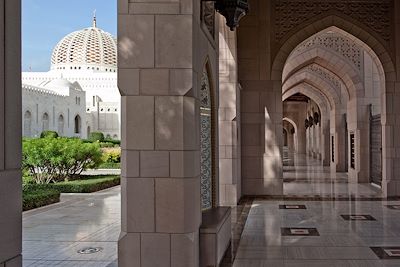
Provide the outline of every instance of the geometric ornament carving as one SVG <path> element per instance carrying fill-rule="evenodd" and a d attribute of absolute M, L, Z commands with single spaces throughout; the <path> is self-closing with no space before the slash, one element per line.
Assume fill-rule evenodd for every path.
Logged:
<path fill-rule="evenodd" d="M 202 1 L 201 4 L 202 21 L 206 27 L 212 38 L 214 38 L 215 34 L 215 3 L 212 1 Z"/>
<path fill-rule="evenodd" d="M 209 76 L 206 68 L 205 67 L 201 81 L 200 94 L 200 170 L 201 200 L 201 204 L 202 210 L 206 210 L 212 208 L 213 204 L 213 150 L 212 143 L 213 145 L 212 126 L 212 108 L 211 89 L 210 85 Z"/>
<path fill-rule="evenodd" d="M 293 55 L 297 55 L 311 48 L 316 47 L 321 47 L 326 48 L 333 51 L 342 56 L 353 64 L 357 68 L 355 69 L 361 70 L 362 68 L 363 50 L 352 40 L 342 35 L 335 33 L 321 33 L 311 37 L 299 45 L 293 53 Z"/>
<path fill-rule="evenodd" d="M 380 35 L 383 40 L 389 41 L 392 30 L 390 21 L 391 17 L 390 13 L 393 6 L 393 0 L 388 0 L 324 0 L 276 0 L 275 7 L 275 39 L 279 42 L 289 32 L 299 25 L 316 16 L 328 13 L 344 15 L 356 20 L 368 27 L 372 31 Z"/>
<path fill-rule="evenodd" d="M 337 91 L 338 92 L 340 92 L 341 86 L 339 79 L 332 74 L 330 74 L 327 70 L 320 66 L 316 64 L 312 64 L 307 67 L 307 69 L 310 71 L 316 74 L 323 79 L 332 85 Z"/>

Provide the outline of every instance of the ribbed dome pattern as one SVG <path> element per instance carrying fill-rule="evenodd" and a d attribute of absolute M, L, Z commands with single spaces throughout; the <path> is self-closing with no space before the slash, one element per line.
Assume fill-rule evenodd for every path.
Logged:
<path fill-rule="evenodd" d="M 73 32 L 64 37 L 56 46 L 53 51 L 51 62 L 52 64 L 52 69 L 90 69 L 106 71 L 117 68 L 117 41 L 111 34 L 102 30 L 94 25 L 93 27 L 83 29 L 83 30 Z"/>

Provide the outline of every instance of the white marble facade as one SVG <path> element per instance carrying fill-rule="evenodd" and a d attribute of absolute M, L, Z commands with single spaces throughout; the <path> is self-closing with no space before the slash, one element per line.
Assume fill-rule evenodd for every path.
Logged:
<path fill-rule="evenodd" d="M 23 136 L 34 137 L 39 136 L 42 131 L 47 129 L 56 131 L 63 136 L 87 138 L 91 132 L 102 132 L 107 138 L 120 139 L 121 118 L 120 101 L 120 96 L 117 85 L 117 47 L 115 37 L 97 27 L 95 17 L 92 27 L 73 32 L 64 37 L 54 48 L 51 60 L 51 69 L 47 72 L 22 72 L 23 124 Z M 59 131 L 59 121 L 61 115 L 65 122 L 63 131 Z M 79 129 L 75 129 L 75 117 L 79 115 L 81 125 Z M 46 118 L 45 113 L 49 118 L 49 126 L 44 122 Z M 28 120 L 30 115 L 32 119 Z"/>
<path fill-rule="evenodd" d="M 78 83 L 71 83 L 64 79 L 59 79 L 50 81 L 46 86 L 40 87 L 22 84 L 23 127 L 23 136 L 28 137 L 39 137 L 42 132 L 47 130 L 56 131 L 60 136 L 79 137 L 85 138 L 87 134 L 84 125 L 86 113 L 85 106 L 85 93 Z"/>

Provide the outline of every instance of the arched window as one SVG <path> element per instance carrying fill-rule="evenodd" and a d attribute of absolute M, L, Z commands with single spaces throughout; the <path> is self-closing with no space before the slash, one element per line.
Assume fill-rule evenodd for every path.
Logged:
<path fill-rule="evenodd" d="M 212 208 L 214 204 L 214 179 L 215 175 L 213 167 L 214 162 L 213 161 L 214 156 L 213 153 L 213 113 L 212 108 L 213 108 L 211 91 L 209 77 L 207 69 L 204 69 L 201 81 L 200 96 L 200 124 L 201 164 L 201 197 L 202 209 L 204 210 Z"/>
<path fill-rule="evenodd" d="M 118 135 L 115 134 L 113 137 L 114 140 L 118 140 Z"/>
<path fill-rule="evenodd" d="M 63 135 L 64 131 L 64 119 L 63 115 L 60 115 L 58 119 L 58 133 L 61 137 Z"/>
<path fill-rule="evenodd" d="M 81 119 L 79 115 L 76 115 L 74 121 L 74 133 L 76 134 L 80 134 L 81 132 Z"/>
<path fill-rule="evenodd" d="M 42 131 L 46 131 L 49 130 L 49 115 L 46 113 L 44 113 L 42 117 Z"/>
<path fill-rule="evenodd" d="M 30 111 L 26 111 L 24 115 L 24 136 L 30 137 L 31 135 L 31 124 L 32 116 Z"/>
<path fill-rule="evenodd" d="M 87 128 L 87 138 L 89 138 L 91 133 L 91 129 L 89 125 Z"/>

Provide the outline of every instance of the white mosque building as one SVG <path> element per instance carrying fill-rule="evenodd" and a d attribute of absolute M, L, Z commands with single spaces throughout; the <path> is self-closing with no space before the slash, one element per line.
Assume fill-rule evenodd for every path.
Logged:
<path fill-rule="evenodd" d="M 92 27 L 70 33 L 59 42 L 54 49 L 52 55 L 50 72 L 22 72 L 23 135 L 27 137 L 39 137 L 42 131 L 48 130 L 57 131 L 60 136 L 87 138 L 91 132 L 102 132 L 107 138 L 120 139 L 120 127 L 121 123 L 120 108 L 120 95 L 117 85 L 117 42 L 115 37 L 97 27 L 96 22 L 95 16 Z"/>

